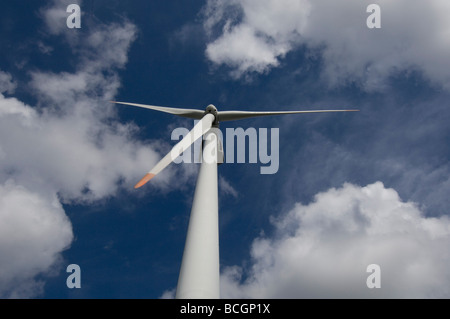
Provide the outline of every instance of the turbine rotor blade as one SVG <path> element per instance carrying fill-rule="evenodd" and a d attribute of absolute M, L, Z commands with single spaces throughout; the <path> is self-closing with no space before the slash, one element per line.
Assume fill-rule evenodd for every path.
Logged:
<path fill-rule="evenodd" d="M 112 103 L 126 105 L 135 106 L 139 107 L 153 110 L 172 114 L 187 118 L 197 119 L 201 119 L 203 116 L 205 112 L 204 110 L 190 109 L 179 108 L 169 107 L 157 106 L 141 104 L 124 102 L 110 101 Z"/>
<path fill-rule="evenodd" d="M 256 111 L 257 112 L 251 111 L 219 111 L 218 116 L 219 122 L 244 119 L 257 117 L 277 115 L 292 114 L 316 113 L 339 112 L 354 112 L 360 110 L 308 110 L 306 111 L 264 111 L 260 112 Z"/>
<path fill-rule="evenodd" d="M 191 146 L 197 139 L 201 137 L 210 130 L 215 119 L 214 114 L 208 113 L 202 118 L 186 136 L 173 147 L 171 151 L 156 164 L 153 169 L 148 172 L 135 186 L 136 189 L 144 185 L 154 177 L 166 167 L 174 160 L 183 152 Z"/>

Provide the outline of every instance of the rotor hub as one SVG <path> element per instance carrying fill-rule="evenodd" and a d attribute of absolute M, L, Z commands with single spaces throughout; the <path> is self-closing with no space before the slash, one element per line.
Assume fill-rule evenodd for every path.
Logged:
<path fill-rule="evenodd" d="M 217 108 L 213 105 L 211 104 L 207 106 L 205 110 L 205 115 L 208 114 L 213 114 L 215 118 L 214 122 L 213 123 L 213 127 L 217 127 L 219 126 L 218 113 Z"/>

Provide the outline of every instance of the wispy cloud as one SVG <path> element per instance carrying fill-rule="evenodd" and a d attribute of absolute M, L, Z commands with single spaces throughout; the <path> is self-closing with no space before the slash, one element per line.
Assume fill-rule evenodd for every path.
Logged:
<path fill-rule="evenodd" d="M 11 75 L 0 70 L 0 93 L 5 93 L 13 94 L 15 90 L 17 85 L 13 80 Z"/>
<path fill-rule="evenodd" d="M 227 181 L 225 177 L 221 176 L 219 176 L 219 193 L 226 195 L 229 195 L 235 198 L 239 197 L 238 196 L 238 193 L 234 187 Z"/>

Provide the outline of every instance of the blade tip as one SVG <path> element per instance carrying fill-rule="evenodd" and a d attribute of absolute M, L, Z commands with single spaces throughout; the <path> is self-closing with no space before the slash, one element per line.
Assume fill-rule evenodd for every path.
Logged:
<path fill-rule="evenodd" d="M 149 173 L 148 173 L 133 187 L 136 189 L 137 189 L 143 186 L 144 185 L 154 177 L 155 177 L 155 174 Z"/>

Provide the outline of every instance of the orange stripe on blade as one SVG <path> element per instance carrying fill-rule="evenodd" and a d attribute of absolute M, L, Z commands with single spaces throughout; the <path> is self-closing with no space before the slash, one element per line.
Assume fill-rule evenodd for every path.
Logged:
<path fill-rule="evenodd" d="M 156 174 L 147 173 L 134 187 L 135 189 L 139 188 L 145 184 L 152 179 L 155 175 Z"/>

